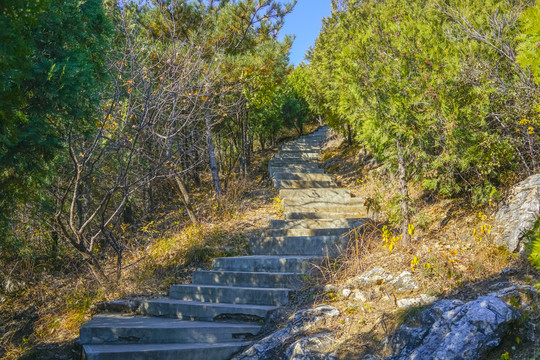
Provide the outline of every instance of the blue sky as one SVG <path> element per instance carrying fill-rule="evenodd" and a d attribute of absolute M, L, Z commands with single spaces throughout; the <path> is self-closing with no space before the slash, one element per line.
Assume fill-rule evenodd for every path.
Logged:
<path fill-rule="evenodd" d="M 331 15 L 331 0 L 298 0 L 293 12 L 285 17 L 285 22 L 281 32 L 281 38 L 285 35 L 296 35 L 291 51 L 290 58 L 291 63 L 296 66 L 303 60 L 305 53 L 309 46 L 313 46 L 314 42 L 318 35 L 322 24 L 322 18 Z"/>

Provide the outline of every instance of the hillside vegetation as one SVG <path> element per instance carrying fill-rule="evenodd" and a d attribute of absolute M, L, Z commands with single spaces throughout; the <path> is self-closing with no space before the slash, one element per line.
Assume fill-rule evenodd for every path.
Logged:
<path fill-rule="evenodd" d="M 506 267 L 516 269 L 512 281 L 535 284 L 540 263 L 540 240 L 538 226 L 527 234 L 529 261 L 492 244 L 493 213 L 509 187 L 540 170 L 540 4 L 534 1 L 332 0 L 332 15 L 325 19 L 315 44 L 298 67 L 290 66 L 288 56 L 293 37 L 277 37 L 295 3 L 265 0 L 39 1 L 14 0 L 0 4 L 0 312 L 0 358 L 69 358 L 79 326 L 89 318 L 99 302 L 125 297 L 150 297 L 165 291 L 170 283 L 189 282 L 192 270 L 209 265 L 213 257 L 248 254 L 247 240 L 281 211 L 267 174 L 267 164 L 281 141 L 299 136 L 326 122 L 335 133 L 323 156 L 325 169 L 361 198 L 373 214 L 370 230 L 351 234 L 350 250 L 319 268 L 321 278 L 305 289 L 304 305 L 319 302 L 336 302 L 344 315 L 333 325 L 343 328 L 338 350 L 346 358 L 366 347 L 367 337 L 380 336 L 380 316 L 394 310 L 352 308 L 341 293 L 348 279 L 374 267 L 392 263 L 394 272 L 411 270 L 423 293 L 440 297 L 465 297 L 484 292 Z M 514 355 L 524 359 L 535 352 L 538 344 L 529 344 Z M 507 344 L 494 359 L 516 346 Z"/>

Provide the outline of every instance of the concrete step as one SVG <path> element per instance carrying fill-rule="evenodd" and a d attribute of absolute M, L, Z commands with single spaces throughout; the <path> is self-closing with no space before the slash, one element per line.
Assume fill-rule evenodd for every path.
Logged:
<path fill-rule="evenodd" d="M 351 194 L 350 190 L 346 189 L 336 188 L 338 189 L 281 189 L 278 194 L 279 198 L 283 200 L 304 198 L 312 199 L 316 201 L 332 201 L 336 202 L 338 201 L 347 200 L 351 198 Z"/>
<path fill-rule="evenodd" d="M 294 151 L 306 151 L 312 153 L 316 153 L 320 154 L 321 152 L 321 148 L 320 144 L 316 144 L 296 143 L 290 143 L 282 145 L 281 149 L 279 153 L 283 152 Z"/>
<path fill-rule="evenodd" d="M 80 343 L 85 345 L 94 344 L 147 344 L 186 343 L 211 343 L 244 341 L 254 336 L 259 332 L 261 325 L 250 323 L 229 323 L 186 321 L 170 318 L 147 317 L 119 314 L 96 315 L 80 328 Z"/>
<path fill-rule="evenodd" d="M 139 311 L 142 315 L 172 318 L 177 318 L 182 320 L 203 321 L 229 320 L 240 321 L 259 321 L 264 320 L 268 312 L 277 308 L 277 306 L 259 305 L 227 304 L 177 300 L 168 298 L 162 298 L 144 301 L 140 306 Z"/>
<path fill-rule="evenodd" d="M 295 167 L 299 167 L 307 169 L 314 168 L 318 168 L 319 166 L 316 162 L 311 160 L 295 159 L 291 159 L 283 160 L 278 159 L 269 161 L 268 166 L 272 168 L 287 168 L 291 166 Z"/>
<path fill-rule="evenodd" d="M 299 219 L 335 219 L 352 218 L 357 217 L 359 218 L 366 217 L 366 213 L 361 213 L 354 211 L 349 212 L 344 211 L 340 212 L 284 212 L 284 218 L 288 220 Z"/>
<path fill-rule="evenodd" d="M 296 169 L 296 171 L 301 171 L 315 169 L 319 168 L 318 164 L 314 162 L 310 161 L 302 160 L 289 160 L 287 161 L 279 161 L 269 162 L 269 169 L 275 169 L 292 170 Z"/>
<path fill-rule="evenodd" d="M 275 167 L 269 166 L 269 173 L 272 178 L 274 173 L 287 172 L 295 173 L 298 172 L 303 172 L 315 174 L 324 174 L 324 169 L 319 168 L 315 167 L 303 167 L 290 165 L 288 166 L 277 166 Z"/>
<path fill-rule="evenodd" d="M 250 304 L 253 305 L 276 305 L 274 306 L 284 305 L 288 302 L 289 298 L 290 289 L 278 288 L 263 288 L 220 286 L 191 284 L 189 285 L 174 285 L 170 286 L 169 297 L 173 299 L 188 301 L 196 301 L 210 303 Z"/>
<path fill-rule="evenodd" d="M 289 147 L 284 147 L 273 157 L 284 157 L 286 158 L 291 156 L 294 157 L 298 156 L 304 158 L 302 157 L 310 158 L 314 157 L 319 159 L 321 156 L 321 148 L 318 146 L 314 147 L 308 146 L 287 146 Z"/>
<path fill-rule="evenodd" d="M 367 214 L 366 208 L 363 204 L 353 205 L 346 204 L 340 205 L 330 204 L 328 205 L 320 203 L 308 203 L 304 204 L 292 205 L 286 203 L 284 206 L 284 212 L 327 212 L 332 213 L 355 214 Z"/>
<path fill-rule="evenodd" d="M 360 226 L 364 223 L 364 220 L 357 218 L 342 218 L 340 219 L 306 219 L 284 220 L 271 220 L 270 228 L 273 229 L 324 229 L 349 228 L 354 228 Z"/>
<path fill-rule="evenodd" d="M 157 344 L 129 345 L 84 345 L 83 347 L 85 354 L 87 360 L 176 360 L 180 359 L 185 360 L 226 360 L 246 346 L 250 344 L 249 342 L 235 342 L 231 343 L 225 343 L 209 344 L 205 343 L 193 344 Z"/>
<path fill-rule="evenodd" d="M 320 159 L 321 157 L 320 148 L 312 148 L 307 147 L 303 148 L 291 148 L 283 149 L 276 154 L 273 158 L 274 159 L 278 158 L 283 159 L 291 158 L 314 159 Z"/>
<path fill-rule="evenodd" d="M 275 172 L 273 178 L 275 180 L 292 180 L 315 181 L 333 181 L 334 178 L 330 175 L 326 174 L 311 173 L 291 172 Z"/>
<path fill-rule="evenodd" d="M 338 236 L 350 231 L 350 228 L 346 227 L 342 228 L 324 229 L 309 229 L 305 228 L 299 229 L 269 229 L 264 231 L 262 235 L 266 237 L 305 236 Z"/>
<path fill-rule="evenodd" d="M 214 259 L 213 266 L 213 270 L 230 271 L 259 272 L 291 272 L 295 273 L 306 274 L 310 272 L 314 264 L 318 264 L 321 260 L 320 258 L 308 256 L 259 256 L 230 257 Z"/>
<path fill-rule="evenodd" d="M 292 207 L 296 206 L 303 207 L 324 207 L 328 206 L 333 207 L 343 207 L 360 206 L 364 206 L 365 202 L 365 198 L 352 198 L 354 197 L 347 198 L 337 197 L 333 198 L 329 198 L 314 199 L 306 197 L 291 197 L 282 199 L 284 207 Z"/>
<path fill-rule="evenodd" d="M 305 180 L 274 180 L 274 187 L 277 189 L 296 189 L 319 188 L 331 188 L 336 187 L 335 181 L 327 181 Z"/>
<path fill-rule="evenodd" d="M 293 289 L 297 288 L 302 281 L 302 276 L 295 273 L 276 273 L 254 272 L 224 271 L 210 271 L 198 270 L 193 273 L 192 280 L 193 284 L 210 285 L 216 285 L 246 287 L 273 288 L 289 288 Z"/>
<path fill-rule="evenodd" d="M 339 236 L 292 236 L 290 237 L 276 237 L 255 239 L 249 242 L 252 254 L 283 255 L 318 256 L 333 256 L 342 252 L 347 240 Z"/>

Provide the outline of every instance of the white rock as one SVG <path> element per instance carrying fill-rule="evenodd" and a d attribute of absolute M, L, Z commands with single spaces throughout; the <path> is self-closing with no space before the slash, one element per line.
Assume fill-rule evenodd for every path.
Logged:
<path fill-rule="evenodd" d="M 367 300 L 366 296 L 360 291 L 356 290 L 355 290 L 353 294 L 353 299 L 354 299 L 361 302 L 366 302 Z"/>
<path fill-rule="evenodd" d="M 421 294 L 419 297 L 415 298 L 407 298 L 398 300 L 397 303 L 398 307 L 402 308 L 406 307 L 415 306 L 420 306 L 429 304 L 434 302 L 437 298 L 433 296 L 430 296 L 426 294 Z"/>
<path fill-rule="evenodd" d="M 514 186 L 510 191 L 509 196 L 500 203 L 499 209 L 495 215 L 495 223 L 497 224 L 493 232 L 496 245 L 506 245 L 511 252 L 524 250 L 524 246 L 521 242 L 524 233 L 532 229 L 536 221 L 540 215 L 540 174 L 535 174 Z"/>
<path fill-rule="evenodd" d="M 391 281 L 390 280 L 390 284 L 394 287 L 396 291 L 402 292 L 409 291 L 413 291 L 419 288 L 419 287 L 412 276 L 411 272 L 405 271 L 404 271 Z"/>
<path fill-rule="evenodd" d="M 325 284 L 324 291 L 327 292 L 334 292 L 338 291 L 338 289 L 335 285 L 331 284 L 327 284 L 326 286 Z"/>
<path fill-rule="evenodd" d="M 378 285 L 392 280 L 393 276 L 387 271 L 379 267 L 376 267 L 366 272 L 360 276 L 354 279 L 350 282 L 354 287 L 360 288 L 373 285 Z"/>
<path fill-rule="evenodd" d="M 352 291 L 350 289 L 346 288 L 344 290 L 343 288 L 342 295 L 346 298 L 347 298 L 351 295 Z"/>

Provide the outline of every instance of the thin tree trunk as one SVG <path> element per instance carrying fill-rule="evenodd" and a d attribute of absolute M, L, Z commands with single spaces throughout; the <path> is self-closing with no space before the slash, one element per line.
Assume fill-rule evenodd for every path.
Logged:
<path fill-rule="evenodd" d="M 101 286 L 106 286 L 109 284 L 109 280 L 105 274 L 101 266 L 96 258 L 91 254 L 87 252 L 82 251 L 80 252 L 88 265 L 92 273 L 98 282 Z"/>
<path fill-rule="evenodd" d="M 182 200 L 192 223 L 195 224 L 198 222 L 193 209 L 191 205 L 190 198 L 189 194 L 181 178 L 177 175 L 175 175 L 175 180 L 178 187 L 182 196 Z"/>
<path fill-rule="evenodd" d="M 207 143 L 209 155 L 210 167 L 213 180 L 213 184 L 216 195 L 219 197 L 222 195 L 222 191 L 219 176 L 219 171 L 216 159 L 215 150 L 211 129 L 211 120 L 208 108 L 207 108 L 205 119 L 206 131 Z"/>
<path fill-rule="evenodd" d="M 349 123 L 347 123 L 347 142 L 348 146 L 352 146 L 352 131 L 351 127 Z"/>
<path fill-rule="evenodd" d="M 251 148 L 250 144 L 248 124 L 248 111 L 246 108 L 245 115 L 243 121 L 243 127 L 242 125 L 243 131 L 243 154 L 244 158 L 243 165 L 243 176 L 247 178 L 249 164 L 250 162 L 250 148 Z"/>
<path fill-rule="evenodd" d="M 401 232 L 402 234 L 402 241 L 405 246 L 409 246 L 411 242 L 409 231 L 410 218 L 409 207 L 409 203 L 408 188 L 405 163 L 403 156 L 403 150 L 401 142 L 398 140 L 396 140 L 398 167 L 399 188 L 400 194 L 400 199 L 402 218 Z"/>

